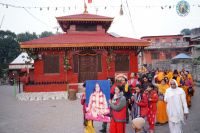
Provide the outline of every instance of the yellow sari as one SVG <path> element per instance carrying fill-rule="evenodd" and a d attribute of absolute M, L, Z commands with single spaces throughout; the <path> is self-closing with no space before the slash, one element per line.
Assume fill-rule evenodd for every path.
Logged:
<path fill-rule="evenodd" d="M 165 104 L 164 100 L 159 99 L 157 103 L 157 111 L 156 118 L 157 122 L 163 124 L 167 122 L 168 120 L 168 118 L 166 110 L 166 102 Z M 159 93 L 164 95 L 166 91 L 167 88 L 169 88 L 169 85 L 167 84 L 163 85 L 159 84 L 158 87 L 158 89 Z"/>
<path fill-rule="evenodd" d="M 84 130 L 85 132 L 86 133 L 96 133 L 94 127 L 93 128 L 93 124 L 92 120 L 88 120 L 87 123 L 87 125 Z"/>
<path fill-rule="evenodd" d="M 169 80 L 172 79 L 173 75 L 173 72 L 171 71 L 169 71 L 166 76 Z"/>

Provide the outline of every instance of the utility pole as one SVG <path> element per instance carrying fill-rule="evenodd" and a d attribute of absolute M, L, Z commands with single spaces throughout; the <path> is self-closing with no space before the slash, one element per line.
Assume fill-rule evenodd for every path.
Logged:
<path fill-rule="evenodd" d="M 3 15 L 3 17 L 1 21 L 0 28 L 1 30 L 1 26 L 2 26 L 5 15 Z"/>

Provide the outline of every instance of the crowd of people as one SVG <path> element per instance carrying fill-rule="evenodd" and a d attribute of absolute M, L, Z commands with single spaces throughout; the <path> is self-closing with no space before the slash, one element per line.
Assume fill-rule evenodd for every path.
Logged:
<path fill-rule="evenodd" d="M 182 133 L 182 128 L 184 121 L 187 117 L 189 113 L 189 109 L 188 108 L 192 106 L 192 96 L 194 95 L 195 91 L 193 80 L 191 74 L 184 69 L 180 71 L 176 70 L 172 71 L 159 71 L 159 70 L 141 73 L 131 73 L 129 80 L 127 76 L 122 74 L 117 76 L 114 81 L 110 80 L 111 82 L 110 95 L 109 105 L 110 109 L 110 117 L 111 117 L 109 129 L 107 129 L 107 122 L 103 122 L 100 132 L 107 133 L 105 132 L 116 133 L 126 133 L 126 124 L 131 123 L 134 133 L 146 133 L 144 132 L 154 133 L 155 127 L 156 125 L 161 126 L 169 122 L 169 128 L 171 133 Z M 90 133 L 94 133 L 95 131 L 91 120 L 85 120 L 84 118 L 85 132 Z M 85 104 L 85 95 L 84 92 L 81 100 L 83 106 L 84 114 L 86 113 Z"/>

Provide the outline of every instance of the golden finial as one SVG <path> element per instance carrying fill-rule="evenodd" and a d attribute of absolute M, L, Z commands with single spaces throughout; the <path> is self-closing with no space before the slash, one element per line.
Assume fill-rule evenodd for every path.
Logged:
<path fill-rule="evenodd" d="M 82 13 L 87 14 L 88 13 L 87 8 L 87 6 L 85 0 L 84 1 L 84 12 Z"/>

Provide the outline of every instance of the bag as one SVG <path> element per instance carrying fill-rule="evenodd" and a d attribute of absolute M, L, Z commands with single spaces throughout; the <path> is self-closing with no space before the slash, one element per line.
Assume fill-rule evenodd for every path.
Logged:
<path fill-rule="evenodd" d="M 188 93 L 191 97 L 192 95 L 193 97 L 194 91 L 192 87 L 189 87 L 188 89 Z"/>

